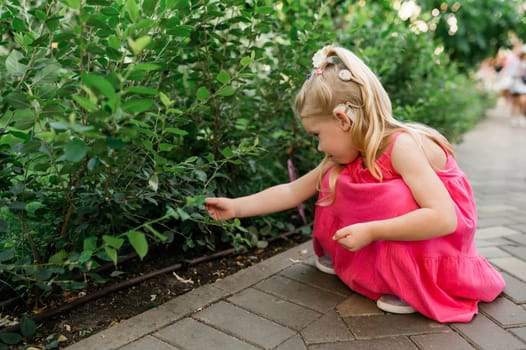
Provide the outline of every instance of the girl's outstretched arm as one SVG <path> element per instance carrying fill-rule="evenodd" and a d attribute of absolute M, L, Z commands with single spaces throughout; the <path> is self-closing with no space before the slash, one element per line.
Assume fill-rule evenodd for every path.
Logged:
<path fill-rule="evenodd" d="M 397 139 L 392 152 L 392 162 L 393 166 L 407 184 L 420 208 L 403 215 L 390 219 L 362 223 L 345 227 L 336 232 L 334 239 L 339 241 L 343 246 L 350 250 L 355 251 L 376 240 L 398 240 L 407 241 L 428 239 L 445 235 L 454 232 L 457 224 L 457 218 L 453 202 L 447 190 L 431 165 L 423 150 L 410 135 L 403 133 Z"/>
<path fill-rule="evenodd" d="M 292 182 L 278 185 L 268 188 L 262 191 L 248 196 L 231 199 L 232 198 L 207 198 L 205 201 L 205 206 L 210 215 L 217 220 L 227 220 L 233 218 L 238 218 L 268 214 L 288 209 L 295 207 L 316 193 L 317 184 L 327 166 L 323 162 L 314 169 L 305 175 Z"/>

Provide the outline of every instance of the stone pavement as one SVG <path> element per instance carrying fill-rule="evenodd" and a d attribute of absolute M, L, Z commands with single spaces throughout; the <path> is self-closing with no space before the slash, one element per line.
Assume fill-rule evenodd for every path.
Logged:
<path fill-rule="evenodd" d="M 375 303 L 351 291 L 335 277 L 318 272 L 313 266 L 314 257 L 310 241 L 214 283 L 201 287 L 72 345 L 67 349 L 127 349 L 169 350 L 178 349 L 204 350 L 209 349 L 276 349 L 283 350 L 308 349 L 312 350 L 337 349 L 526 349 L 526 128 L 511 127 L 509 120 L 494 110 L 477 128 L 467 134 L 463 143 L 455 147 L 459 163 L 470 179 L 476 196 L 479 215 L 479 225 L 476 236 L 479 250 L 505 277 L 507 286 L 503 294 L 493 303 L 480 303 L 480 313 L 469 323 L 439 324 L 420 315 L 395 315 L 382 312 L 376 308 Z"/>

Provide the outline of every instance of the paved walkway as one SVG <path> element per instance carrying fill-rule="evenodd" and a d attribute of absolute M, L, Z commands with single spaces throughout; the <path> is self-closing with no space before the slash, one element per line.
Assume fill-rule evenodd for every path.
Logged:
<path fill-rule="evenodd" d="M 380 312 L 373 302 L 352 292 L 334 277 L 317 271 L 312 265 L 314 257 L 310 242 L 304 244 L 212 284 L 201 287 L 70 346 L 68 350 L 81 349 L 137 349 L 160 350 L 187 349 L 195 350 L 220 349 L 277 349 L 281 350 L 304 349 L 314 350 L 331 349 L 526 349 L 526 128 L 513 128 L 507 119 L 493 111 L 477 128 L 466 135 L 464 143 L 456 147 L 457 159 L 473 184 L 479 211 L 479 225 L 476 238 L 480 252 L 503 273 L 507 283 L 506 291 L 494 303 L 480 304 L 480 312 L 471 323 L 440 324 L 418 315 L 395 315 Z"/>

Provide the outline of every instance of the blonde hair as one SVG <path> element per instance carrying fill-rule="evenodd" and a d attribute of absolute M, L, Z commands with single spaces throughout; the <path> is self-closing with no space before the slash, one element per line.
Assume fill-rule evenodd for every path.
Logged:
<path fill-rule="evenodd" d="M 393 118 L 390 98 L 377 77 L 365 63 L 349 50 L 338 47 L 327 47 L 327 57 L 317 70 L 312 72 L 310 78 L 306 80 L 296 97 L 294 105 L 294 112 L 298 118 L 333 116 L 333 109 L 340 104 L 344 104 L 351 109 L 354 116 L 350 131 L 350 135 L 354 145 L 361 155 L 365 166 L 378 181 L 382 181 L 382 174 L 376 162 L 380 151 L 384 150 L 392 135 L 401 129 L 408 132 L 422 148 L 422 137 L 428 137 L 452 155 L 452 148 L 447 139 L 434 129 L 418 123 L 403 123 Z M 329 182 L 331 196 L 327 205 L 334 201 L 334 191 L 339 173 L 343 167 L 340 166 L 333 170 Z M 341 74 L 342 70 L 347 70 L 346 74 Z M 321 180 L 317 187 L 321 187 Z"/>

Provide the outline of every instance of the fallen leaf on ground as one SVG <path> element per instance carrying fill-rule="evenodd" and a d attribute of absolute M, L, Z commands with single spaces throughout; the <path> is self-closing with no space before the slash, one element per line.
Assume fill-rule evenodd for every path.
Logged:
<path fill-rule="evenodd" d="M 172 272 L 172 273 L 177 280 L 182 283 L 189 284 L 194 284 L 194 281 L 190 279 L 185 279 L 182 277 L 178 275 L 174 272 Z"/>
<path fill-rule="evenodd" d="M 33 309 L 33 314 L 39 314 L 46 310 L 47 308 L 47 306 L 43 306 L 41 307 L 37 307 Z"/>
<path fill-rule="evenodd" d="M 66 342 L 68 340 L 66 336 L 65 338 L 65 336 L 61 334 L 57 339 L 58 342 Z"/>

